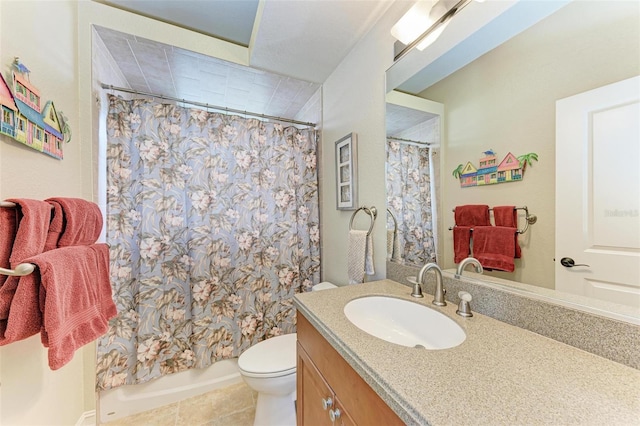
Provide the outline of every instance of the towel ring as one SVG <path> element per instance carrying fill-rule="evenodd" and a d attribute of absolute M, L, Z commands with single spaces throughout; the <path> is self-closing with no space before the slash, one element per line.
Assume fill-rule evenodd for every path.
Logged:
<path fill-rule="evenodd" d="M 393 221 L 394 225 L 394 234 L 396 233 L 398 228 L 398 224 L 396 218 L 393 214 L 389 208 L 386 208 L 387 211 L 391 217 Z"/>
<path fill-rule="evenodd" d="M 370 235 L 373 229 L 374 225 L 377 215 L 377 211 L 376 207 L 372 206 L 373 207 L 369 208 L 363 206 L 355 210 L 351 217 L 349 225 L 349 229 L 353 231 L 353 221 L 357 213 L 361 210 L 362 210 L 370 216 L 370 226 L 368 232 L 367 230 L 367 235 Z"/>

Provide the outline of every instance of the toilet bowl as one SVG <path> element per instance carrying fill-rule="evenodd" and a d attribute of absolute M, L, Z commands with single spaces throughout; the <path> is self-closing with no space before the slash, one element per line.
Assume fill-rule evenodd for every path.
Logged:
<path fill-rule="evenodd" d="M 296 426 L 295 402 L 296 398 L 296 333 L 271 338 L 258 343 L 243 352 L 238 359 L 238 366 L 242 377 L 249 387 L 258 392 L 254 426 Z M 317 291 L 337 287 L 327 281 L 313 286 L 312 291 Z"/>

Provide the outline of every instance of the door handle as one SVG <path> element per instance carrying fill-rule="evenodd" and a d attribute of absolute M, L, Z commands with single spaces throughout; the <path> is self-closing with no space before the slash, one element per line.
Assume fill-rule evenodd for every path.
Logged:
<path fill-rule="evenodd" d="M 562 266 L 569 268 L 571 268 L 577 266 L 581 266 L 590 267 L 589 265 L 585 264 L 576 264 L 574 260 L 573 259 L 568 257 L 563 257 L 560 262 Z"/>

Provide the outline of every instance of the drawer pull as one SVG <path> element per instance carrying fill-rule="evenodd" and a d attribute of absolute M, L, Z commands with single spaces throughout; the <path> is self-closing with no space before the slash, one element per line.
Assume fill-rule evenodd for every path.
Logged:
<path fill-rule="evenodd" d="M 334 422 L 340 418 L 341 414 L 340 410 L 337 408 L 334 410 L 329 410 L 329 416 L 332 422 Z"/>
<path fill-rule="evenodd" d="M 333 405 L 333 401 L 331 397 L 326 397 L 328 398 L 322 399 L 322 402 L 323 410 L 326 410 L 332 407 Z"/>

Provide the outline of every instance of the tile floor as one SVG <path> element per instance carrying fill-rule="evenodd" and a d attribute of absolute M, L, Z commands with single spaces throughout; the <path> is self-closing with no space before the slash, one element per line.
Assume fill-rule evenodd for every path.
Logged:
<path fill-rule="evenodd" d="M 243 382 L 234 385 L 152 410 L 103 424 L 107 426 L 231 426 L 249 426 L 253 424 L 257 394 Z"/>

